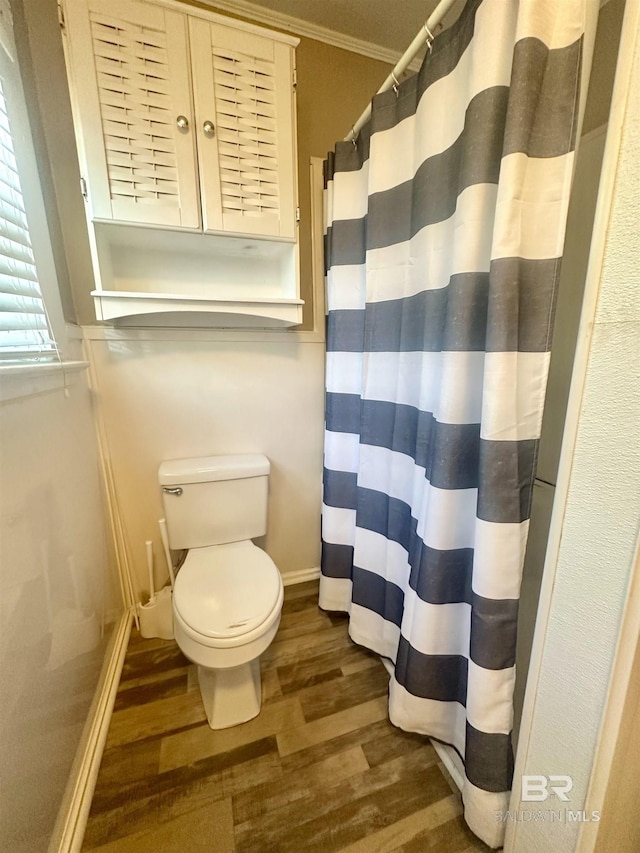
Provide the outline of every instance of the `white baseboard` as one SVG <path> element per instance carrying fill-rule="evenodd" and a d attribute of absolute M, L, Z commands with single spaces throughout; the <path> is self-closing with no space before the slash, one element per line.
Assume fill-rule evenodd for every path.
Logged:
<path fill-rule="evenodd" d="M 132 620 L 130 612 L 124 612 L 116 626 L 106 651 L 103 667 L 95 694 L 81 737 L 49 847 L 49 853 L 77 853 L 81 848 L 94 790 L 106 739 L 129 638 Z"/>
<path fill-rule="evenodd" d="M 311 567 L 305 569 L 284 573 L 282 577 L 284 587 L 291 585 L 318 579 L 320 576 L 320 567 Z"/>
<path fill-rule="evenodd" d="M 455 751 L 451 746 L 435 740 L 430 739 L 431 744 L 451 777 L 460 791 L 462 791 L 464 780 L 464 772 L 461 760 Z"/>

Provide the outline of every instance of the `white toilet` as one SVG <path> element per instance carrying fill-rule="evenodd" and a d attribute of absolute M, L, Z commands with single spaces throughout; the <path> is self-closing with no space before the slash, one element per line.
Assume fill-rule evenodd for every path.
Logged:
<path fill-rule="evenodd" d="M 164 461 L 158 471 L 171 549 L 190 549 L 174 581 L 173 606 L 175 638 L 184 655 L 197 665 L 202 697 L 210 728 L 219 729 L 243 723 L 259 714 L 261 702 L 260 656 L 273 640 L 279 625 L 283 599 L 283 586 L 280 573 L 270 557 L 250 540 L 266 533 L 269 460 L 261 454 L 204 457 Z"/>

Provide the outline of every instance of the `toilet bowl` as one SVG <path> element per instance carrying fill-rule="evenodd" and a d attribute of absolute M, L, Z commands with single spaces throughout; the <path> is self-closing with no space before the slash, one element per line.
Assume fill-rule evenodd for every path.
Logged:
<path fill-rule="evenodd" d="M 261 705 L 261 681 L 259 675 L 259 657 L 271 643 L 279 626 L 283 597 L 283 586 L 279 571 L 268 555 L 250 541 L 191 549 L 175 581 L 173 600 L 175 640 L 187 658 L 198 666 L 198 678 L 209 724 L 215 729 L 236 725 L 249 720 L 259 713 Z"/>
<path fill-rule="evenodd" d="M 163 463 L 159 472 L 171 548 L 190 548 L 175 580 L 173 596 L 174 633 L 176 642 L 187 658 L 197 665 L 199 687 L 210 728 L 219 729 L 241 724 L 256 716 L 261 706 L 260 656 L 273 640 L 279 626 L 283 599 L 283 586 L 280 573 L 271 558 L 247 537 L 263 535 L 266 530 L 266 513 L 268 461 L 265 456 L 248 455 L 228 457 L 209 457 Z"/>

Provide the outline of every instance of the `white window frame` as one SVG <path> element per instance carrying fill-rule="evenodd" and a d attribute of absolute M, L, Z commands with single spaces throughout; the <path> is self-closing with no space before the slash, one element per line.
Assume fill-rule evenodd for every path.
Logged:
<path fill-rule="evenodd" d="M 71 375 L 87 366 L 86 362 L 69 360 L 69 349 L 77 335 L 66 325 L 61 302 L 56 269 L 25 96 L 14 38 L 12 16 L 8 0 L 0 0 L 0 73 L 10 121 L 14 150 L 27 217 L 30 237 L 41 292 L 51 332 L 57 348 L 54 359 L 38 360 L 38 354 L 17 354 L 15 361 L 7 362 L 0 361 L 0 401 L 66 386 Z"/>

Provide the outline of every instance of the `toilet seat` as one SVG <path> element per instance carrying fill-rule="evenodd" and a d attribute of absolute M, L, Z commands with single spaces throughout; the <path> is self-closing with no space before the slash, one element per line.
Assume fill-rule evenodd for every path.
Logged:
<path fill-rule="evenodd" d="M 283 595 L 282 579 L 277 568 L 269 556 L 250 541 L 245 541 L 191 549 L 176 578 L 173 596 L 174 615 L 185 632 L 195 641 L 203 645 L 218 648 L 232 647 L 248 643 L 268 630 L 274 621 L 279 618 Z"/>

